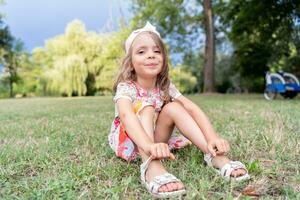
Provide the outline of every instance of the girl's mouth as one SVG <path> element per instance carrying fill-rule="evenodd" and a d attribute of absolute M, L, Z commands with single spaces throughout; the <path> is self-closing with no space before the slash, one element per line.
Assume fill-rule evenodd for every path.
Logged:
<path fill-rule="evenodd" d="M 159 63 L 150 63 L 145 65 L 145 66 L 152 68 L 156 67 L 158 64 Z"/>

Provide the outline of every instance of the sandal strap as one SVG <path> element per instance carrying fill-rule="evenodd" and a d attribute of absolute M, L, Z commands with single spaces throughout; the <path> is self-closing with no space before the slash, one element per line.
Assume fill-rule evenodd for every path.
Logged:
<path fill-rule="evenodd" d="M 209 153 L 205 154 L 204 155 L 204 160 L 208 166 L 213 167 L 212 162 L 213 158 L 211 154 Z"/>
<path fill-rule="evenodd" d="M 220 174 L 225 177 L 228 178 L 232 177 L 231 176 L 232 171 L 236 170 L 237 169 L 242 169 L 246 171 L 246 174 L 248 174 L 248 172 L 245 166 L 245 165 L 238 161 L 230 161 L 230 162 L 224 165 L 220 170 Z"/>
<path fill-rule="evenodd" d="M 159 194 L 159 192 L 158 192 L 160 187 L 166 184 L 174 182 L 182 182 L 173 175 L 167 172 L 161 175 L 154 177 L 153 180 L 148 183 L 147 183 L 145 175 L 150 163 L 153 159 L 151 155 L 145 162 L 141 164 L 140 169 L 141 175 L 141 179 L 142 183 L 144 183 L 146 187 L 151 194 L 162 195 L 162 196 L 166 195 L 170 195 L 175 194 L 185 193 L 185 190 L 176 191 L 170 192 L 164 192 L 163 194 Z"/>
<path fill-rule="evenodd" d="M 151 155 L 147 160 L 140 165 L 141 178 L 142 182 L 146 182 L 145 175 L 150 163 L 153 159 Z"/>
<path fill-rule="evenodd" d="M 234 178 L 234 179 L 238 179 L 241 178 L 241 179 L 245 176 L 249 176 L 248 173 L 248 171 L 244 164 L 238 161 L 230 161 L 230 162 L 224 165 L 220 170 L 220 174 L 226 178 L 227 179 L 233 178 L 232 176 L 231 178 L 231 174 L 234 170 L 238 169 L 242 169 L 246 171 L 246 173 L 245 174 L 241 176 L 235 177 Z"/>
<path fill-rule="evenodd" d="M 212 164 L 213 157 L 212 156 L 210 153 L 206 153 L 208 154 L 204 154 L 204 159 L 208 166 L 212 167 L 222 176 L 227 179 L 231 179 L 231 178 L 239 181 L 240 180 L 249 179 L 250 177 L 248 173 L 248 171 L 244 164 L 239 161 L 231 161 L 223 166 L 221 169 L 214 168 Z M 237 169 L 242 169 L 246 171 L 246 172 L 244 175 L 236 177 L 231 177 L 231 173 Z"/>
<path fill-rule="evenodd" d="M 154 177 L 154 179 L 148 184 L 147 185 L 148 190 L 152 193 L 153 193 L 157 194 L 159 190 L 160 187 L 166 184 L 174 182 L 180 182 L 180 180 L 178 179 L 173 175 L 169 173 L 164 173 L 164 174 Z"/>

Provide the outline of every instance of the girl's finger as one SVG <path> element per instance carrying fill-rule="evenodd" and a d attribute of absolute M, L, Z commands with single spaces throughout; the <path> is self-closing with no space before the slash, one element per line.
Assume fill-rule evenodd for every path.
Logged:
<path fill-rule="evenodd" d="M 150 156 L 152 161 L 153 160 L 156 159 L 154 158 L 156 157 L 151 154 Z"/>
<path fill-rule="evenodd" d="M 169 159 L 171 160 L 175 160 L 176 158 L 173 153 L 170 153 L 170 155 Z"/>
<path fill-rule="evenodd" d="M 168 145 L 165 145 L 164 148 L 164 158 L 169 158 L 170 154 L 169 148 Z"/>
<path fill-rule="evenodd" d="M 226 146 L 225 141 L 222 141 L 221 144 L 222 148 L 222 152 L 225 153 L 226 151 Z"/>
<path fill-rule="evenodd" d="M 157 156 L 158 158 L 162 158 L 162 155 L 163 153 L 161 148 L 159 144 L 157 147 Z"/>
<path fill-rule="evenodd" d="M 168 157 L 167 156 L 167 152 L 165 147 L 162 147 L 161 150 L 163 159 L 164 158 Z"/>
<path fill-rule="evenodd" d="M 151 148 L 150 154 L 151 152 L 152 159 L 156 159 L 157 157 L 156 149 L 155 148 Z"/>
<path fill-rule="evenodd" d="M 210 145 L 207 145 L 208 150 L 210 154 L 214 157 L 216 156 L 216 153 L 212 145 L 208 144 Z"/>
<path fill-rule="evenodd" d="M 167 157 L 170 158 L 170 155 L 171 153 L 168 146 L 167 149 Z"/>
<path fill-rule="evenodd" d="M 216 145 L 218 152 L 219 153 L 223 153 L 224 152 L 223 147 L 221 142 L 218 142 Z"/>

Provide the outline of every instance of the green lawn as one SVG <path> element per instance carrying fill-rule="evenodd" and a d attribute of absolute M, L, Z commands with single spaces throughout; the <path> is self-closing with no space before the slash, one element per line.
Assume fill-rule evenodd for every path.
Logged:
<path fill-rule="evenodd" d="M 131 163 L 124 162 L 116 157 L 108 145 L 107 137 L 114 114 L 114 106 L 111 97 L 87 97 L 83 98 L 43 98 L 21 99 L 0 99 L 0 199 L 147 199 L 152 198 L 139 181 L 139 167 L 140 161 Z M 187 199 L 251 199 L 244 193 L 254 192 L 263 199 L 285 198 L 292 199 L 299 199 L 300 185 L 299 159 L 300 151 L 300 99 L 267 101 L 263 99 L 262 95 L 217 95 L 203 96 L 189 96 L 195 102 L 206 112 L 218 132 L 230 141 L 231 147 L 230 156 L 245 163 L 252 177 L 250 181 L 242 183 L 226 182 L 211 169 L 204 165 L 203 156 L 195 147 L 191 146 L 176 152 L 177 161 L 165 161 L 169 171 L 181 179 L 188 189 Z"/>

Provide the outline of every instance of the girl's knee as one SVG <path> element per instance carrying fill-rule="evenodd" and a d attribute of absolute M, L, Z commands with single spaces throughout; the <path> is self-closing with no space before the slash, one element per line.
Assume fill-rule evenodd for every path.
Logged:
<path fill-rule="evenodd" d="M 182 105 L 180 103 L 176 102 L 172 102 L 168 103 L 165 105 L 164 106 L 162 109 L 161 113 L 170 114 L 172 115 L 177 113 L 178 111 L 182 110 Z"/>
<path fill-rule="evenodd" d="M 148 115 L 154 115 L 155 110 L 154 107 L 149 105 L 150 106 L 146 106 L 139 111 L 139 115 L 141 116 Z"/>

